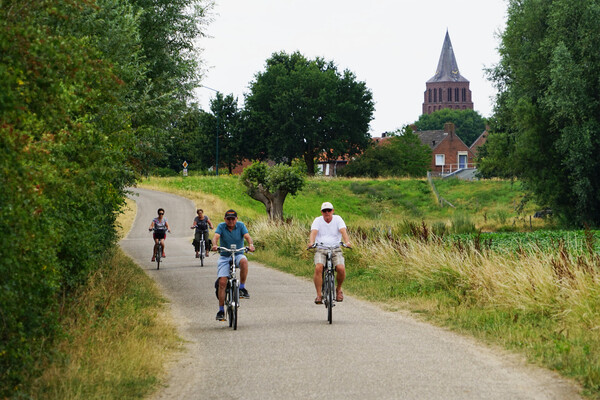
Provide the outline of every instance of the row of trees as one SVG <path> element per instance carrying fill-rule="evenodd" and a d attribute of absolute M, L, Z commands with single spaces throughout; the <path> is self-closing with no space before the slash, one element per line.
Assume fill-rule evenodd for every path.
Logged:
<path fill-rule="evenodd" d="M 238 100 L 232 96 L 219 93 L 211 102 L 209 112 L 192 108 L 181 121 L 177 121 L 178 136 L 173 136 L 167 166 L 178 171 L 183 158 L 200 170 L 216 165 L 216 136 L 218 132 L 219 154 L 219 164 L 227 167 L 230 171 L 244 159 L 265 160 L 288 163 L 295 159 L 304 159 L 308 173 L 312 175 L 315 171 L 315 159 L 323 154 L 331 158 L 360 154 L 370 143 L 369 126 L 374 109 L 371 91 L 348 70 L 340 72 L 334 63 L 318 58 L 311 61 L 298 52 L 290 54 L 279 52 L 272 55 L 266 62 L 265 70 L 257 73 L 245 98 L 245 105 L 243 109 L 238 108 Z"/>
<path fill-rule="evenodd" d="M 178 0 L 99 0 L 82 2 L 66 0 L 4 0 L 0 9 L 0 168 L 3 186 L 0 192 L 0 312 L 0 398 L 17 396 L 24 381 L 35 374 L 40 361 L 59 331 L 61 305 L 81 285 L 116 241 L 115 221 L 124 200 L 124 191 L 163 149 L 163 138 L 174 130 L 173 123 L 185 115 L 186 104 L 198 75 L 192 43 L 200 35 L 205 11 L 198 2 Z"/>

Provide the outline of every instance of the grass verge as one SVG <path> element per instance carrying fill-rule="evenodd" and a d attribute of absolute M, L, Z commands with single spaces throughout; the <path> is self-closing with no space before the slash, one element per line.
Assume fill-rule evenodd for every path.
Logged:
<path fill-rule="evenodd" d="M 90 278 L 88 284 L 73 296 L 63 311 L 62 324 L 65 334 L 57 343 L 52 357 L 42 361 L 44 374 L 34 381 L 28 394 L 32 399 L 142 399 L 157 388 L 164 377 L 164 367 L 166 362 L 182 344 L 165 307 L 165 301 L 154 282 L 130 259 L 117 247 L 106 261 Z M 122 235 L 128 230 L 135 216 L 135 203 L 129 203 L 129 208 L 121 219 Z"/>

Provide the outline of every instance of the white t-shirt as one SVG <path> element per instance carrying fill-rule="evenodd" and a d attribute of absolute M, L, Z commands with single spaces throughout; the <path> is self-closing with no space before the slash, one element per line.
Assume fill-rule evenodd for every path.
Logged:
<path fill-rule="evenodd" d="M 317 230 L 318 232 L 314 243 L 322 243 L 328 246 L 334 246 L 340 243 L 342 236 L 339 229 L 346 228 L 346 225 L 343 220 L 340 216 L 334 214 L 330 223 L 325 222 L 323 216 L 317 217 L 313 222 L 311 226 L 311 230 Z"/>

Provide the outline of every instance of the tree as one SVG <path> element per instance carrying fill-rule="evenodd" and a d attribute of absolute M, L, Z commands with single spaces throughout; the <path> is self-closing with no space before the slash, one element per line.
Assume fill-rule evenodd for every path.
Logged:
<path fill-rule="evenodd" d="M 552 1 L 530 0 L 510 0 L 509 4 L 507 26 L 501 37 L 500 61 L 489 73 L 499 90 L 495 107 L 497 123 L 493 130 L 507 136 L 504 140 L 510 171 L 520 178 L 533 193 L 538 203 L 550 207 L 567 221 L 580 225 L 584 223 L 600 225 L 600 160 L 597 156 L 600 150 L 600 34 L 596 26 L 600 16 L 600 6 L 596 0 L 556 0 Z"/>
<path fill-rule="evenodd" d="M 267 60 L 265 71 L 257 74 L 255 80 L 250 85 L 250 91 L 245 100 L 245 141 L 253 144 L 253 154 L 262 154 L 278 162 L 290 163 L 293 159 L 303 157 L 310 175 L 314 174 L 316 158 L 323 155 L 330 159 L 359 154 L 368 146 L 371 140 L 368 131 L 374 108 L 371 91 L 367 88 L 364 82 L 358 82 L 354 74 L 347 70 L 340 74 L 335 65 L 320 58 L 308 60 L 298 52 L 289 55 L 284 52 L 275 53 Z"/>
<path fill-rule="evenodd" d="M 340 175 L 344 176 L 359 177 L 402 176 L 424 176 L 426 173 L 431 163 L 431 151 L 428 145 L 423 145 L 417 135 L 413 133 L 409 127 L 405 127 L 400 131 L 392 134 L 393 136 L 385 141 L 368 149 L 361 155 L 351 161 L 341 170 Z"/>
<path fill-rule="evenodd" d="M 465 110 L 443 109 L 429 114 L 422 114 L 415 123 L 418 130 L 438 130 L 443 129 L 446 122 L 453 122 L 456 128 L 456 134 L 468 147 L 486 130 L 486 124 L 485 120 L 478 112 L 469 109 Z"/>
<path fill-rule="evenodd" d="M 280 164 L 271 167 L 263 162 L 254 162 L 251 166 L 247 167 L 243 172 L 240 179 L 247 189 L 247 192 L 252 198 L 261 202 L 265 205 L 266 211 L 270 220 L 283 220 L 283 205 L 288 194 L 294 195 L 301 190 L 305 183 L 304 174 L 296 167 Z"/>

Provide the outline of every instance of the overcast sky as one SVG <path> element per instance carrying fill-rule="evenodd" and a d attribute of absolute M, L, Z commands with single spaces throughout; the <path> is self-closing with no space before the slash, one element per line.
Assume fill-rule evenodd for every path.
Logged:
<path fill-rule="evenodd" d="M 460 72 L 469 81 L 475 110 L 485 117 L 491 116 L 495 88 L 486 78 L 484 69 L 498 63 L 498 33 L 503 30 L 506 19 L 506 0 L 440 0 L 418 1 L 392 0 L 216 0 L 213 19 L 207 29 L 208 37 L 199 41 L 206 70 L 202 84 L 238 98 L 239 106 L 243 107 L 244 96 L 255 74 L 265 70 L 265 61 L 275 52 L 284 51 L 288 53 L 299 51 L 310 60 L 318 56 L 336 64 L 339 71 L 349 70 L 372 91 L 375 104 L 375 111 L 370 132 L 372 136 L 381 136 L 382 132 L 394 130 L 417 120 L 421 113 L 426 81 L 434 75 L 440 55 L 445 35 L 448 30 Z M 207 89 L 199 88 L 196 96 L 201 107 L 206 110 L 215 93 Z"/>

